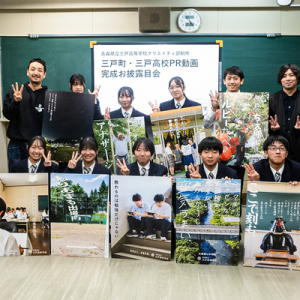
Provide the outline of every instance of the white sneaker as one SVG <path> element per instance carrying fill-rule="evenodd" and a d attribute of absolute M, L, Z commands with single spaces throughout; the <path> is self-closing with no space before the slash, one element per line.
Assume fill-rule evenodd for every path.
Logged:
<path fill-rule="evenodd" d="M 148 235 L 147 234 L 146 239 L 152 239 L 156 238 L 156 235 L 154 234 L 150 234 L 152 235 Z"/>
<path fill-rule="evenodd" d="M 161 237 L 161 241 L 166 241 L 167 239 L 165 237 Z"/>

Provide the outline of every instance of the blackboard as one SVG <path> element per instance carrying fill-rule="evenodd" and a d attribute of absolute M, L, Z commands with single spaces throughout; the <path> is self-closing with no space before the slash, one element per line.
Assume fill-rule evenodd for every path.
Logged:
<path fill-rule="evenodd" d="M 48 200 L 48 196 L 46 194 L 45 196 L 39 195 L 38 198 L 38 210 L 40 211 L 44 211 L 45 208 L 49 208 Z"/>
<path fill-rule="evenodd" d="M 47 67 L 47 76 L 43 82 L 49 89 L 61 91 L 69 91 L 68 85 L 70 76 L 75 73 L 80 73 L 86 78 L 86 90 L 92 86 L 91 80 L 92 76 L 90 41 L 96 41 L 99 43 L 110 43 L 114 42 L 123 43 L 150 42 L 160 42 L 158 43 L 171 42 L 187 43 L 196 42 L 214 42 L 217 40 L 223 40 L 224 44 L 222 52 L 222 71 L 233 65 L 237 65 L 243 69 L 245 76 L 245 82 L 240 91 L 249 92 L 268 92 L 271 94 L 281 89 L 281 86 L 277 84 L 277 74 L 280 66 L 286 63 L 294 63 L 300 66 L 300 58 L 299 54 L 300 42 L 300 37 L 292 36 L 282 36 L 273 38 L 269 38 L 261 36 L 253 37 L 240 37 L 228 36 L 224 37 L 186 36 L 182 35 L 180 36 L 164 35 L 158 36 L 146 35 L 140 35 L 132 36 L 79 37 L 65 38 L 60 37 L 54 38 L 48 38 L 44 37 L 35 39 L 31 39 L 28 37 L 1 37 L 2 62 L 3 96 L 11 90 L 11 84 L 17 82 L 22 83 L 27 82 L 28 78 L 26 74 L 28 63 L 33 57 L 40 57 L 46 61 Z M 226 89 L 223 84 L 222 92 Z"/>

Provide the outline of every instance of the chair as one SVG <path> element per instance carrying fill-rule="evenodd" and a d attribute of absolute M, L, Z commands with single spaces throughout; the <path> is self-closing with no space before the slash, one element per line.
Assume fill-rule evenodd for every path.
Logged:
<path fill-rule="evenodd" d="M 16 223 L 14 222 L 0 222 L 0 228 L 9 232 L 18 232 L 18 228 Z"/>

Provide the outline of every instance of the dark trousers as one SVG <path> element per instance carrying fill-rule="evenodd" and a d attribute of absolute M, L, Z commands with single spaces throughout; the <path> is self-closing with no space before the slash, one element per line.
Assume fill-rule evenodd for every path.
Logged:
<path fill-rule="evenodd" d="M 175 163 L 175 171 L 181 171 L 181 163 Z"/>
<path fill-rule="evenodd" d="M 143 233 L 145 231 L 146 225 L 145 217 L 141 217 L 141 220 L 139 220 L 132 216 L 127 216 L 128 221 L 131 233 L 134 230 L 138 232 L 139 234 L 142 230 Z"/>
<path fill-rule="evenodd" d="M 166 219 L 159 219 L 149 218 L 150 217 L 146 218 L 147 234 L 154 234 L 154 229 L 159 230 L 161 230 L 161 237 L 167 237 L 168 230 L 171 228 L 171 222 L 170 222 Z"/>
<path fill-rule="evenodd" d="M 11 169 L 14 163 L 18 162 L 18 161 L 26 159 L 28 156 L 27 143 L 25 142 L 21 142 L 10 140 L 8 147 L 7 153 L 8 157 L 9 168 L 9 172 L 11 172 Z"/>

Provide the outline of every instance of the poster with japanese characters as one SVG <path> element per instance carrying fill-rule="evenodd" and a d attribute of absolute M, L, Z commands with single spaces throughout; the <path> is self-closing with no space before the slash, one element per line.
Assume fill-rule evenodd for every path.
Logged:
<path fill-rule="evenodd" d="M 171 178 L 165 177 L 133 176 L 123 176 L 113 175 L 111 178 L 111 252 L 112 258 L 125 258 L 138 260 L 143 259 L 148 259 L 164 261 L 171 261 L 171 241 L 172 219 L 172 191 Z"/>
<path fill-rule="evenodd" d="M 123 163 L 123 158 L 127 165 L 136 161 L 131 149 L 138 138 L 146 137 L 144 117 L 135 117 L 133 118 L 127 118 L 107 120 L 95 121 L 93 125 L 94 134 L 99 146 L 99 152 L 97 156 L 98 163 L 102 164 L 114 174 L 121 175 L 120 170 L 116 164 L 118 159 Z"/>
<path fill-rule="evenodd" d="M 99 94 L 101 109 L 103 112 L 106 107 L 110 107 L 112 111 L 119 108 L 118 97 L 118 91 L 122 86 L 127 86 L 132 88 L 134 95 L 133 105 L 135 109 L 148 115 L 152 112 L 151 108 L 148 103 L 156 100 L 158 104 L 172 99 L 169 89 L 169 82 L 171 78 L 178 76 L 182 78 L 186 87 L 185 92 L 187 98 L 195 101 L 201 103 L 203 99 L 209 99 L 209 90 L 220 90 L 219 84 L 220 60 L 221 60 L 220 49 L 222 49 L 218 43 L 168 43 L 164 42 L 152 42 L 129 44 L 97 44 L 93 46 L 92 58 L 93 74 L 93 86 L 102 84 Z"/>
<path fill-rule="evenodd" d="M 42 135 L 45 139 L 47 143 L 47 150 L 52 152 L 52 160 L 59 162 L 66 162 L 70 160 L 72 156 L 72 153 L 78 151 L 79 144 L 81 140 L 87 137 L 91 137 L 93 133 L 92 128 L 94 112 L 95 95 L 77 93 L 46 90 L 42 130 Z"/>
<path fill-rule="evenodd" d="M 300 187 L 287 183 L 255 182 L 249 182 L 248 187 L 246 209 L 245 234 L 244 243 L 244 266 L 267 268 L 278 268 L 294 270 L 300 270 L 299 254 L 300 248 L 300 200 L 299 195 L 300 191 Z"/>
<path fill-rule="evenodd" d="M 195 164 L 200 163 L 200 158 L 198 154 L 198 145 L 202 139 L 206 137 L 207 133 L 204 127 L 203 122 L 202 107 L 200 106 L 178 109 L 150 114 L 155 148 L 155 154 L 154 161 L 159 164 L 162 164 L 168 168 L 170 174 L 176 178 L 184 177 L 188 166 L 191 163 Z"/>
<path fill-rule="evenodd" d="M 109 242 L 109 231 L 108 227 L 109 223 L 108 207 L 109 189 L 109 175 L 84 174 L 51 174 L 50 199 L 51 242 L 51 254 L 61 256 L 73 256 L 96 257 L 101 258 L 109 256 L 108 252 Z"/>
<path fill-rule="evenodd" d="M 43 223 L 43 212 L 45 208 L 49 207 L 48 188 L 48 174 L 40 173 L 28 174 L 30 173 L 0 173 L 0 256 L 41 256 L 50 254 L 50 235 L 49 228 Z"/>
<path fill-rule="evenodd" d="M 215 126 L 215 136 L 223 143 L 223 152 L 221 156 L 221 161 L 227 165 L 240 166 L 250 162 L 253 164 L 263 158 L 264 158 L 263 145 L 264 140 L 267 138 L 268 134 L 269 97 L 269 93 L 220 93 L 219 96 L 220 104 L 220 108 L 217 112 Z"/>
<path fill-rule="evenodd" d="M 216 265 L 238 265 L 239 241 L 240 207 L 240 196 L 241 184 L 240 180 L 216 180 L 194 179 L 176 179 L 176 263 Z"/>

